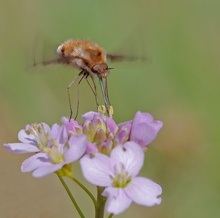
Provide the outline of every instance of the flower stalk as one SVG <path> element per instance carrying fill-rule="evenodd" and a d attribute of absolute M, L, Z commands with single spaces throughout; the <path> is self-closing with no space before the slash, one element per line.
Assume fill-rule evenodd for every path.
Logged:
<path fill-rule="evenodd" d="M 96 200 L 90 191 L 76 179 L 74 177 L 70 177 L 71 179 L 72 180 L 84 190 L 91 199 L 93 203 L 95 208 L 97 207 L 97 201 Z"/>
<path fill-rule="evenodd" d="M 85 217 L 77 203 L 71 192 L 63 179 L 62 176 L 61 176 L 57 174 L 59 179 L 60 180 L 68 195 L 71 200 L 71 202 L 72 202 L 80 217 L 81 218 L 85 218 Z"/>
<path fill-rule="evenodd" d="M 95 210 L 95 218 L 104 218 L 105 206 L 107 198 L 103 196 L 102 197 L 102 193 L 104 189 L 105 188 L 97 186 L 97 206 Z"/>

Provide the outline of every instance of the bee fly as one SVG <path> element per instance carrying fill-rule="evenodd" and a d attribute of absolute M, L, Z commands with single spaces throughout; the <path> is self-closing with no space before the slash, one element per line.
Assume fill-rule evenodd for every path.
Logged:
<path fill-rule="evenodd" d="M 107 113 L 110 115 L 113 113 L 110 103 L 108 94 L 108 90 L 107 79 L 109 72 L 109 70 L 114 68 L 109 68 L 107 64 L 107 59 L 114 61 L 126 59 L 129 59 L 129 57 L 125 57 L 121 55 L 113 55 L 107 54 L 105 50 L 94 42 L 86 40 L 81 40 L 77 39 L 77 40 L 70 39 L 58 46 L 57 51 L 57 57 L 56 59 L 43 62 L 44 66 L 45 65 L 53 63 L 57 63 L 66 64 L 74 67 L 80 70 L 78 74 L 72 81 L 67 88 L 68 94 L 68 98 L 70 110 L 70 120 L 73 114 L 72 109 L 70 94 L 70 88 L 79 77 L 78 86 L 82 80 L 85 79 L 89 85 L 92 90 L 94 94 L 97 106 L 99 106 L 94 78 L 98 78 L 100 84 L 103 97 Z M 90 76 L 93 84 L 93 88 L 87 79 Z M 77 108 L 76 117 L 77 117 L 79 105 L 79 95 L 78 97 Z M 103 79 L 105 79 L 105 84 L 103 83 Z"/>

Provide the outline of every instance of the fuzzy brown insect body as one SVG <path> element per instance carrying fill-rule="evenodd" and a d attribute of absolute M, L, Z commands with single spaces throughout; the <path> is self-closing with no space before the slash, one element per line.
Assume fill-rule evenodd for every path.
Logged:
<path fill-rule="evenodd" d="M 91 76 L 94 76 L 100 78 L 106 78 L 108 75 L 108 67 L 106 63 L 107 60 L 106 55 L 107 57 L 105 50 L 95 43 L 90 41 L 84 40 L 67 40 L 57 48 L 58 60 L 63 63 L 69 64 L 79 69 L 84 70 Z"/>

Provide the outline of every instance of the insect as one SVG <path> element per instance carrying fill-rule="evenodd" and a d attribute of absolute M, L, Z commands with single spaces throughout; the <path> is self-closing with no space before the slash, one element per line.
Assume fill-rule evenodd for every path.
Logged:
<path fill-rule="evenodd" d="M 101 88 L 106 110 L 109 115 L 111 106 L 109 99 L 108 92 L 108 86 L 107 79 L 109 72 L 109 70 L 114 68 L 109 68 L 107 64 L 107 59 L 114 61 L 119 61 L 125 59 L 132 59 L 132 57 L 127 57 L 120 55 L 115 55 L 107 54 L 105 50 L 97 44 L 91 41 L 78 39 L 76 40 L 70 39 L 58 46 L 57 51 L 57 58 L 55 59 L 43 62 L 44 66 L 45 65 L 53 63 L 57 63 L 66 64 L 74 67 L 80 70 L 78 74 L 71 82 L 67 88 L 69 105 L 70 109 L 70 120 L 73 113 L 72 109 L 70 93 L 70 89 L 77 79 L 79 79 L 78 86 L 82 80 L 85 79 L 89 85 L 92 90 L 94 94 L 97 106 L 98 108 L 98 101 L 95 82 L 93 78 L 98 78 Z M 93 88 L 87 79 L 90 76 L 93 84 Z M 79 105 L 79 96 L 78 97 L 77 108 L 76 117 L 77 117 Z M 103 79 L 105 80 L 105 84 L 103 83 Z M 79 90 L 77 94 L 79 95 Z"/>

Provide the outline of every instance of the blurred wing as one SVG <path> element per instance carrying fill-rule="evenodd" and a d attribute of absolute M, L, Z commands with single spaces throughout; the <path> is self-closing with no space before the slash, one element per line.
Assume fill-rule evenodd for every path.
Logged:
<path fill-rule="evenodd" d="M 34 63 L 33 66 L 36 66 L 41 65 L 46 66 L 52 64 L 69 64 L 71 60 L 71 58 L 67 57 L 58 57 L 54 59 L 53 59 L 40 62 L 36 63 L 34 59 Z"/>
<path fill-rule="evenodd" d="M 145 58 L 141 58 L 132 56 L 120 55 L 107 54 L 107 59 L 113 62 L 122 61 L 134 61 L 141 60 L 141 61 L 145 60 Z"/>

